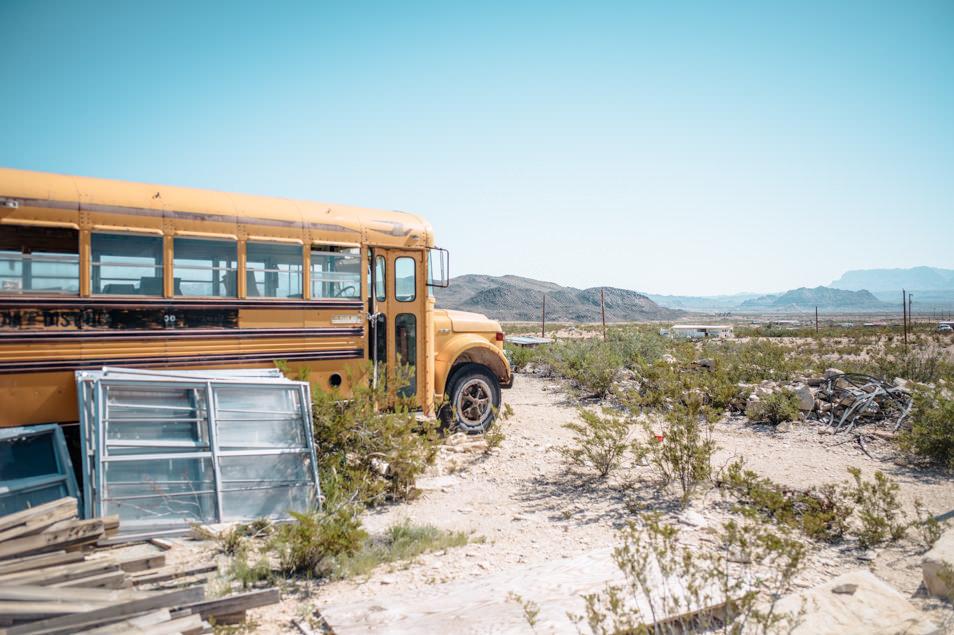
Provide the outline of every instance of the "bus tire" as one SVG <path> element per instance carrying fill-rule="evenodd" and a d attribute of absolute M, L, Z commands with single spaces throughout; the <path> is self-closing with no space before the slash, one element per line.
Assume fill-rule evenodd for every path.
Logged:
<path fill-rule="evenodd" d="M 498 380 L 485 366 L 473 363 L 467 363 L 454 374 L 448 391 L 449 401 L 440 409 L 440 418 L 443 425 L 453 431 L 456 430 L 471 434 L 481 433 L 490 428 L 500 407 L 501 393 Z"/>

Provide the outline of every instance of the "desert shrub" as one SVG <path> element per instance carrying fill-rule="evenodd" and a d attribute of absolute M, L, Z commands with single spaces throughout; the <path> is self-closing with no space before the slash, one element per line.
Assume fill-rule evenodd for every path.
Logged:
<path fill-rule="evenodd" d="M 911 427 L 897 436 L 897 442 L 903 450 L 924 456 L 946 468 L 954 468 L 954 399 L 949 392 L 942 389 L 919 388 L 913 395 L 914 404 L 910 420 Z"/>
<path fill-rule="evenodd" d="M 621 544 L 613 550 L 613 559 L 625 577 L 625 584 L 607 586 L 600 592 L 584 596 L 585 614 L 569 616 L 578 626 L 585 623 L 595 635 L 622 633 L 656 635 L 695 632 L 769 633 L 797 625 L 798 616 L 775 611 L 775 600 L 790 589 L 795 575 L 802 569 L 807 550 L 802 543 L 771 527 L 752 524 L 726 523 L 719 533 L 721 548 L 697 554 L 679 542 L 677 527 L 661 522 L 659 514 L 644 514 L 620 532 Z M 728 613 L 720 617 L 706 609 L 725 603 Z M 754 562 L 765 568 L 759 576 L 752 571 Z M 765 604 L 759 602 L 763 595 L 769 598 Z M 743 560 L 733 556 L 740 553 L 746 554 Z M 737 564 L 732 561 L 744 560 L 745 564 Z"/>
<path fill-rule="evenodd" d="M 852 511 L 849 501 L 837 485 L 828 484 L 805 490 L 786 488 L 745 468 L 743 460 L 737 460 L 727 466 L 720 476 L 720 485 L 735 496 L 741 505 L 735 509 L 750 517 L 756 517 L 797 529 L 811 539 L 832 543 L 840 541 L 848 528 L 847 521 Z"/>
<path fill-rule="evenodd" d="M 581 397 L 603 397 L 607 396 L 618 373 L 624 366 L 624 359 L 617 347 L 610 343 L 595 339 L 579 341 L 573 341 L 557 346 L 548 347 L 542 351 L 541 363 L 547 364 L 554 373 L 568 380 L 572 391 Z"/>
<path fill-rule="evenodd" d="M 676 482 L 680 488 L 684 502 L 690 498 L 697 485 L 710 479 L 712 471 L 711 459 L 717 447 L 712 438 L 712 424 L 708 417 L 713 412 L 702 405 L 700 400 L 676 403 L 663 414 L 659 434 L 648 421 L 643 424 L 647 437 L 647 441 L 638 441 L 633 444 L 633 449 L 637 456 L 648 459 L 665 484 Z"/>
<path fill-rule="evenodd" d="M 670 341 L 656 332 L 651 332 L 641 328 L 627 327 L 609 329 L 607 336 L 607 343 L 615 348 L 619 353 L 625 364 L 630 367 L 653 362 L 661 357 L 668 351 L 671 345 Z"/>
<path fill-rule="evenodd" d="M 505 342 L 504 347 L 505 354 L 510 362 L 512 370 L 516 372 L 522 370 L 529 364 L 533 363 L 542 358 L 542 348 L 534 346 L 521 346 L 515 345 Z"/>
<path fill-rule="evenodd" d="M 746 410 L 745 414 L 753 421 L 763 421 L 775 424 L 787 421 L 796 421 L 799 417 L 799 402 L 796 392 L 790 388 L 783 388 L 762 396 L 759 401 L 755 403 Z"/>
<path fill-rule="evenodd" d="M 631 420 L 613 415 L 609 410 L 604 409 L 603 416 L 581 407 L 578 411 L 580 421 L 563 424 L 574 433 L 573 443 L 556 449 L 563 458 L 569 471 L 575 474 L 583 474 L 594 471 L 599 478 L 604 478 L 619 467 L 628 449 L 633 426 Z"/>
<path fill-rule="evenodd" d="M 864 548 L 876 546 L 885 542 L 895 542 L 904 536 L 910 524 L 907 520 L 897 496 L 900 487 L 892 480 L 879 471 L 875 472 L 873 482 L 862 480 L 860 468 L 850 467 L 848 469 L 854 480 L 854 486 L 848 492 L 849 497 L 857 506 L 857 512 L 861 525 L 858 535 L 859 543 Z"/>
<path fill-rule="evenodd" d="M 364 504 L 373 504 L 386 500 L 404 500 L 412 498 L 418 493 L 414 485 L 416 479 L 435 458 L 437 446 L 436 421 L 419 423 L 409 401 L 390 396 L 395 405 L 390 410 L 382 410 L 378 407 L 389 402 L 385 381 L 374 387 L 361 377 L 351 382 L 354 396 L 344 401 L 337 393 L 327 393 L 315 387 L 313 391 L 314 434 L 322 489 L 332 488 L 343 492 Z M 407 370 L 392 375 L 391 385 L 406 385 L 408 378 Z"/>
<path fill-rule="evenodd" d="M 639 378 L 639 391 L 625 396 L 625 400 L 628 406 L 636 408 L 665 409 L 689 390 L 688 383 L 676 365 L 664 361 L 658 360 L 651 363 L 643 363 L 636 366 L 636 372 Z"/>
<path fill-rule="evenodd" d="M 799 365 L 789 358 L 791 351 L 780 343 L 763 340 L 751 340 L 743 342 L 720 342 L 707 349 L 705 353 L 718 358 L 725 369 L 730 383 L 756 383 L 766 380 L 787 379 Z"/>
<path fill-rule="evenodd" d="M 921 537 L 928 548 L 933 547 L 943 534 L 944 530 L 944 526 L 937 520 L 932 512 L 924 506 L 920 499 L 915 500 L 916 519 L 913 523 L 918 530 Z"/>
<path fill-rule="evenodd" d="M 482 432 L 486 445 L 485 453 L 489 453 L 494 449 L 499 447 L 507 437 L 503 429 L 506 420 L 510 418 L 513 414 L 513 410 L 509 403 L 503 403 L 503 409 L 495 412 L 495 416 L 489 428 Z"/>
<path fill-rule="evenodd" d="M 365 507 L 353 497 L 347 497 L 338 492 L 326 493 L 324 504 L 320 510 L 316 506 L 305 512 L 290 512 L 295 522 L 279 525 L 269 545 L 270 550 L 277 555 L 281 571 L 319 577 L 328 577 L 335 571 L 339 557 L 355 555 L 368 535 L 362 528 L 360 516 Z"/>

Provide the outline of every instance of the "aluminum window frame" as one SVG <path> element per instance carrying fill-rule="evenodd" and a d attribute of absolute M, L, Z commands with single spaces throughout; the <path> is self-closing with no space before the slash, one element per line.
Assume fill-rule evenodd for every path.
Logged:
<path fill-rule="evenodd" d="M 279 512 L 277 501 L 267 516 L 274 520 L 286 520 L 288 509 L 303 512 L 308 505 L 320 505 L 318 473 L 312 425 L 310 384 L 285 379 L 279 371 L 217 371 L 209 373 L 176 371 L 143 371 L 107 368 L 100 371 L 77 371 L 76 376 L 78 393 L 85 493 L 83 510 L 85 518 L 120 513 L 122 533 L 141 531 L 174 533 L 188 530 L 193 522 L 208 524 L 254 519 L 263 516 L 226 500 L 236 492 L 263 492 L 266 507 L 272 496 L 285 495 L 287 502 Z M 297 442 L 286 447 L 251 447 L 232 444 L 224 450 L 219 435 L 230 419 L 219 398 L 220 392 L 229 390 L 265 394 L 283 393 L 290 406 L 281 420 L 295 428 Z M 122 414 L 135 413 L 136 403 L 109 401 L 114 388 L 135 396 L 137 389 L 152 391 L 152 399 L 163 392 L 197 395 L 191 417 L 166 419 L 162 421 L 193 421 L 196 426 L 194 443 L 182 438 L 163 441 L 159 439 L 109 439 L 113 423 L 142 423 L 141 432 L 149 432 L 149 413 L 157 410 L 155 400 L 142 404 L 143 418 L 115 416 L 109 411 L 122 408 Z M 237 487 L 228 485 L 242 480 L 223 476 L 223 464 L 236 457 L 275 457 L 288 455 L 299 456 L 290 477 Z M 151 481 L 110 480 L 110 466 L 140 469 L 143 475 L 154 477 Z M 182 461 L 181 474 L 201 474 L 200 478 L 182 476 L 180 480 L 156 478 L 172 474 L 175 461 Z M 159 505 L 146 502 L 169 500 L 169 513 L 152 515 Z M 136 487 L 146 490 L 150 483 L 156 494 L 135 493 Z M 124 495 L 112 493 L 125 488 L 134 493 Z M 197 511 L 191 515 L 181 512 L 187 507 Z M 200 489 L 188 489 L 190 484 L 198 484 Z M 169 408 L 182 409 L 177 401 Z M 149 451 L 161 447 L 162 452 Z"/>

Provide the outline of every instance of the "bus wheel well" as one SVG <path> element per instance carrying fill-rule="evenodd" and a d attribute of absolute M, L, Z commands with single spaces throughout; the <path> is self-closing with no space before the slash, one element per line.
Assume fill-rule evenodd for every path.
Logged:
<path fill-rule="evenodd" d="M 446 385 L 449 387 L 454 380 L 455 375 L 467 364 L 477 364 L 488 368 L 497 378 L 506 380 L 507 376 L 506 368 L 498 356 L 492 352 L 481 348 L 471 348 L 460 354 L 455 360 L 447 377 Z"/>

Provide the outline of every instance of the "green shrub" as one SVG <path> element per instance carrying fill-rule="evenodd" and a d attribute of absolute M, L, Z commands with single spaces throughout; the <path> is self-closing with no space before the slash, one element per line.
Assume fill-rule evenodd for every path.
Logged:
<path fill-rule="evenodd" d="M 913 394 L 914 404 L 910 420 L 911 428 L 897 436 L 897 441 L 903 450 L 922 455 L 946 468 L 954 468 L 954 399 L 948 391 L 937 389 L 919 389 Z"/>
<path fill-rule="evenodd" d="M 535 362 L 543 357 L 541 348 L 533 346 L 521 346 L 515 345 L 505 342 L 504 347 L 505 353 L 509 360 L 511 365 L 511 369 L 516 372 L 522 370 L 529 364 Z"/>
<path fill-rule="evenodd" d="M 849 467 L 848 471 L 854 477 L 855 485 L 848 493 L 850 497 L 858 506 L 858 514 L 861 526 L 858 536 L 860 545 L 865 549 L 887 542 L 894 542 L 902 538 L 910 525 L 897 498 L 899 487 L 896 483 L 879 471 L 875 472 L 873 482 L 863 481 L 859 468 Z"/>
<path fill-rule="evenodd" d="M 326 496 L 323 507 L 320 511 L 316 508 L 303 513 L 289 512 L 296 522 L 279 525 L 270 543 L 270 548 L 278 557 L 280 570 L 287 573 L 297 573 L 318 577 L 326 577 L 334 574 L 339 558 L 350 556 L 358 552 L 367 535 L 361 526 L 360 516 L 364 507 L 353 499 L 337 495 L 332 497 Z"/>
<path fill-rule="evenodd" d="M 625 633 L 640 635 L 672 635 L 692 632 L 773 633 L 796 626 L 800 616 L 776 612 L 775 601 L 791 588 L 793 579 L 803 567 L 807 549 L 801 542 L 771 527 L 754 523 L 740 524 L 734 521 L 727 522 L 719 533 L 720 549 L 697 553 L 679 542 L 677 527 L 661 522 L 659 514 L 642 514 L 638 523 L 631 523 L 620 532 L 621 544 L 613 551 L 613 559 L 625 577 L 625 584 L 607 586 L 600 592 L 584 596 L 585 614 L 569 616 L 578 625 L 585 624 L 594 635 Z M 727 610 L 723 617 L 712 612 L 710 608 L 724 604 Z M 769 571 L 768 575 L 751 571 L 755 563 Z M 734 563 L 740 553 L 745 555 L 744 564 Z M 765 603 L 759 603 L 763 594 L 770 599 Z M 672 587 L 672 580 L 678 580 L 678 590 Z"/>
<path fill-rule="evenodd" d="M 613 344 L 594 339 L 579 341 L 573 341 L 557 346 L 546 347 L 540 362 L 547 364 L 554 373 L 570 381 L 570 389 L 580 397 L 594 397 L 603 398 L 608 395 L 618 373 L 624 366 L 623 356 Z"/>
<path fill-rule="evenodd" d="M 314 434 L 322 489 L 341 491 L 363 504 L 374 504 L 387 500 L 406 500 L 416 496 L 415 480 L 435 458 L 438 441 L 436 420 L 420 423 L 409 402 L 388 394 L 383 380 L 376 388 L 370 385 L 365 375 L 352 380 L 353 396 L 345 401 L 335 393 L 327 393 L 317 388 L 313 391 Z M 405 369 L 390 378 L 392 385 L 406 385 L 409 375 Z M 382 410 L 378 407 L 390 400 L 396 404 L 389 410 Z"/>
<path fill-rule="evenodd" d="M 762 396 L 760 400 L 747 409 L 745 413 L 752 421 L 763 421 L 775 424 L 787 421 L 797 421 L 799 417 L 799 402 L 796 392 L 790 388 L 783 388 Z"/>
<path fill-rule="evenodd" d="M 712 426 L 709 417 L 713 412 L 697 401 L 675 403 L 664 415 L 660 435 L 649 422 L 642 424 L 649 440 L 634 443 L 633 448 L 637 456 L 648 459 L 666 483 L 676 482 L 681 489 L 683 502 L 687 501 L 699 483 L 709 480 L 712 472 L 711 459 L 717 447 L 712 438 Z"/>
<path fill-rule="evenodd" d="M 581 407 L 578 411 L 580 422 L 568 422 L 562 426 L 574 432 L 573 444 L 556 448 L 565 461 L 569 471 L 575 474 L 583 474 L 592 470 L 600 478 L 604 478 L 619 467 L 628 449 L 633 425 L 630 419 L 613 416 L 608 409 L 604 409 L 605 417 Z"/>
<path fill-rule="evenodd" d="M 741 506 L 736 509 L 749 517 L 755 516 L 797 529 L 811 539 L 832 543 L 840 541 L 848 528 L 847 521 L 851 514 L 850 502 L 838 486 L 829 484 L 805 490 L 786 488 L 750 470 L 745 470 L 743 460 L 736 460 L 721 473 L 720 484 L 735 495 Z"/>

